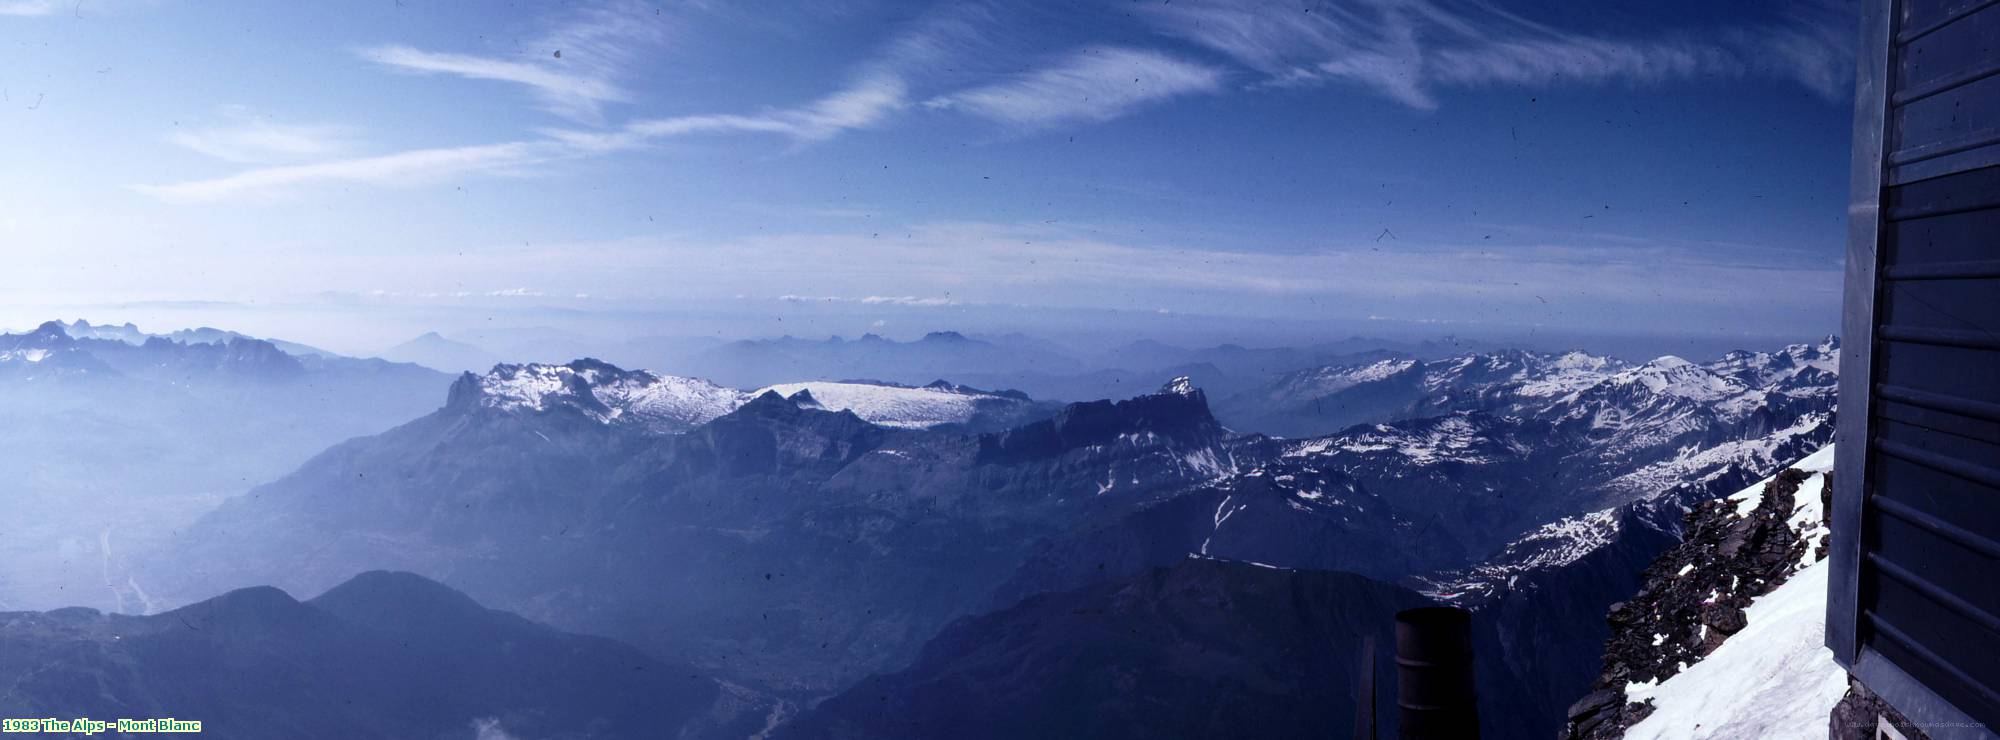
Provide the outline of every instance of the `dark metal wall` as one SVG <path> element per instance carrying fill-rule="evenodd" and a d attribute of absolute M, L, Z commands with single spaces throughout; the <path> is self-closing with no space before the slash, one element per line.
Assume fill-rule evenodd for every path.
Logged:
<path fill-rule="evenodd" d="M 1838 463 L 1836 470 L 1827 643 L 1843 665 L 1936 738 L 1991 737 L 2000 724 L 2000 0 L 1864 0 L 1850 227 Z"/>

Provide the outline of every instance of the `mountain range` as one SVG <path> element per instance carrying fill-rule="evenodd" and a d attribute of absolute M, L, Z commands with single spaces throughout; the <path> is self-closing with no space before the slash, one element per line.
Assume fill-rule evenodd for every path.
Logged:
<path fill-rule="evenodd" d="M 1218 398 L 1255 388 L 1289 373 L 1390 354 L 1428 359 L 1452 357 L 1475 351 L 1498 351 L 1499 347 L 1469 340 L 1404 342 L 1358 337 L 1300 347 L 1249 347 L 1233 344 L 1189 348 L 1146 339 L 1107 348 L 1074 348 L 1020 334 L 972 335 L 940 330 L 906 342 L 868 333 L 858 337 L 748 339 L 726 342 L 697 338 L 651 337 L 591 338 L 547 328 L 426 333 L 380 353 L 383 358 L 419 364 L 446 372 L 481 372 L 504 361 L 561 364 L 567 358 L 589 356 L 619 364 L 708 379 L 730 387 L 751 388 L 802 381 L 866 378 L 895 384 L 922 385 L 943 378 L 971 386 L 1018 389 L 1041 399 L 1078 400 L 1125 397 L 1149 390 L 1174 377 L 1188 376 Z"/>
<path fill-rule="evenodd" d="M 328 446 L 351 437 L 378 433 L 436 408 L 451 378 L 417 366 L 312 353 L 292 354 L 273 343 L 209 328 L 148 336 L 130 325 L 109 327 L 51 321 L 29 332 L 0 335 L 0 440 L 0 499 L 8 502 L 10 521 L 0 542 L 0 608 L 42 608 L 64 605 L 145 610 L 148 597 L 122 573 L 126 556 L 149 548 L 223 499 L 285 474 Z"/>
<path fill-rule="evenodd" d="M 25 467 L 25 500 L 76 505 L 78 492 L 175 477 L 175 459 L 131 454 L 141 449 L 270 450 L 260 471 L 198 490 L 151 485 L 152 510 L 120 496 L 131 521 L 103 521 L 92 542 L 69 526 L 22 538 L 23 572 L 62 577 L 0 584 L 43 605 L 78 588 L 103 608 L 156 614 L 258 584 L 296 593 L 328 592 L 365 571 L 409 571 L 556 630 L 603 636 L 710 682 L 687 737 L 748 722 L 794 736 L 928 736 L 1047 730 L 1085 706 L 1124 720 L 1095 729 L 1105 735 L 1250 724 L 1278 733 L 1337 731 L 1353 711 L 1351 659 L 1398 607 L 1442 600 L 1474 610 L 1483 690 L 1514 710 L 1484 718 L 1491 737 L 1547 737 L 1590 683 L 1608 636 L 1604 612 L 1635 589 L 1647 564 L 1683 537 L 1682 513 L 1779 469 L 1831 439 L 1836 341 L 1695 363 L 1668 356 L 1640 364 L 1581 353 L 1344 344 L 1301 349 L 1122 347 L 1130 362 L 1185 361 L 1192 371 L 1125 400 L 1052 403 L 1018 390 L 982 390 L 966 378 L 1131 378 L 1099 357 L 1073 364 L 1047 342 L 938 333 L 916 342 L 779 340 L 712 347 L 719 355 L 791 352 L 794 376 L 736 386 L 594 361 L 504 364 L 451 377 L 406 364 L 292 352 L 240 335 L 145 336 L 134 328 L 55 323 L 0 339 L 0 399 L 32 412 L 33 442 L 61 461 Z M 1300 674 L 1316 695 L 1346 697 L 1303 708 L 1272 676 Z M 51 434 L 65 408 L 86 408 L 110 421 Z M 863 371 L 916 368 L 964 372 L 877 377 Z M 87 484 L 48 485 L 47 470 L 67 470 Z M 1228 390 L 1212 411 L 1205 376 Z M 44 503 L 63 522 L 81 513 Z M 1282 598 L 1307 605 L 1273 614 Z"/>
<path fill-rule="evenodd" d="M 1032 402 L 948 385 L 910 388 L 877 383 L 783 386 L 752 395 L 712 384 L 586 362 L 505 367 L 459 378 L 442 409 L 386 433 L 337 445 L 287 476 L 228 502 L 177 536 L 171 553 L 135 577 L 163 600 L 203 599 L 213 584 L 264 583 L 310 593 L 366 569 L 405 569 L 443 580 L 483 601 L 568 630 L 611 636 L 802 706 L 863 679 L 917 666 L 949 624 L 1055 593 L 1091 593 L 1197 557 L 1305 571 L 1345 571 L 1443 597 L 1477 589 L 1503 603 L 1520 583 L 1598 582 L 1571 603 L 1492 612 L 1493 631 L 1553 608 L 1594 622 L 1625 583 L 1614 571 L 1645 560 L 1674 537 L 1670 530 L 1620 550 L 1586 546 L 1640 514 L 1621 511 L 1668 489 L 1765 474 L 1831 437 L 1831 345 L 1801 346 L 1698 364 L 1668 358 L 1636 366 L 1577 358 L 1489 354 L 1425 363 L 1433 377 L 1465 379 L 1423 402 L 1438 415 L 1361 426 L 1299 440 L 1233 432 L 1209 412 L 1206 394 L 1185 378 L 1128 401 L 1077 403 L 991 426 L 939 421 L 936 405 L 877 402 L 912 392 Z M 1544 726 L 1553 726 L 1584 673 L 1552 679 L 1518 656 L 1528 645 L 1593 660 L 1589 643 L 1536 634 L 1493 642 L 1498 661 Z"/>

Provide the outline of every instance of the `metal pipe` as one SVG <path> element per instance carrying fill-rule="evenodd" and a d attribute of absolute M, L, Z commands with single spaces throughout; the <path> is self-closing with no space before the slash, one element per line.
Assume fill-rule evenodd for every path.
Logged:
<path fill-rule="evenodd" d="M 1407 740 L 1476 740 L 1479 734 L 1469 611 L 1460 608 L 1439 606 L 1405 610 L 1396 615 L 1397 662 L 1399 679 L 1398 700 L 1400 723 L 1399 736 Z"/>

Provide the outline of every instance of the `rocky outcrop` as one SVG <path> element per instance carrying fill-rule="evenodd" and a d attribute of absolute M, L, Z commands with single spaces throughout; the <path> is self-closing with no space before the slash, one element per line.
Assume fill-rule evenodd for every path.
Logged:
<path fill-rule="evenodd" d="M 1642 586 L 1630 599 L 1611 605 L 1607 619 L 1613 635 L 1605 644 L 1603 668 L 1591 692 L 1571 705 L 1562 737 L 1574 740 L 1621 737 L 1625 730 L 1653 711 L 1651 703 L 1627 701 L 1630 687 L 1656 685 L 1699 661 L 1748 624 L 1744 611 L 1754 599 L 1775 590 L 1794 572 L 1824 556 L 1825 529 L 1820 512 L 1825 511 L 1826 474 L 1794 466 L 1734 496 L 1699 503 L 1687 514 L 1682 541 L 1658 557 L 1645 569 Z"/>
<path fill-rule="evenodd" d="M 980 438 L 979 458 L 982 463 L 1007 464 L 1052 458 L 1080 448 L 1109 445 L 1136 440 L 1162 440 L 1191 447 L 1210 446 L 1228 434 L 1209 412 L 1205 394 L 1183 376 L 1168 381 L 1159 392 L 1116 402 L 1106 400 L 1069 404 L 1053 418 Z"/>

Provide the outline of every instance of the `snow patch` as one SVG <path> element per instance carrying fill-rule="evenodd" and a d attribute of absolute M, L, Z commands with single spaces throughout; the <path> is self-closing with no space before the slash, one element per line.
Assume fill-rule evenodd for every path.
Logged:
<path fill-rule="evenodd" d="M 479 379 L 480 405 L 505 411 L 541 411 L 560 406 L 571 406 L 600 422 L 633 424 L 657 433 L 676 433 L 726 414 L 749 400 L 750 395 L 699 379 L 658 375 L 643 371 L 626 371 L 606 364 L 585 360 L 562 365 L 536 364 L 499 366 Z"/>

